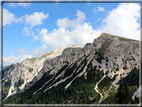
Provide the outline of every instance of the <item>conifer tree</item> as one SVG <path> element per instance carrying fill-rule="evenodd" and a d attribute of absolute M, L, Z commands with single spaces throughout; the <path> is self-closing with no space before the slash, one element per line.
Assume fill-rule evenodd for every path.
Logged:
<path fill-rule="evenodd" d="M 126 103 L 128 103 L 130 99 L 130 95 L 129 88 L 127 83 L 125 83 L 125 95 L 124 99 Z"/>
<path fill-rule="evenodd" d="M 121 82 L 119 87 L 115 96 L 117 100 L 116 102 L 119 104 L 123 104 L 124 102 L 125 91 L 123 85 L 123 83 Z"/>

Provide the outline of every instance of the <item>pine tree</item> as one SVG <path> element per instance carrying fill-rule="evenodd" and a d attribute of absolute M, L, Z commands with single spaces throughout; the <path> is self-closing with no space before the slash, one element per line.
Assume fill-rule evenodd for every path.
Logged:
<path fill-rule="evenodd" d="M 123 83 L 121 82 L 119 87 L 115 96 L 117 100 L 116 102 L 119 104 L 123 104 L 124 103 L 125 91 L 123 85 Z"/>
<path fill-rule="evenodd" d="M 125 95 L 124 99 L 126 103 L 128 103 L 130 99 L 130 93 L 129 88 L 127 83 L 125 83 Z"/>

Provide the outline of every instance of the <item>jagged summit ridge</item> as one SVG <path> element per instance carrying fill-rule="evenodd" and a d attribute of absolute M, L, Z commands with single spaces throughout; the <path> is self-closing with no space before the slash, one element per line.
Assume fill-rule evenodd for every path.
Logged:
<path fill-rule="evenodd" d="M 94 69 L 94 72 L 97 73 L 99 69 L 104 74 L 106 74 L 104 76 L 100 75 L 100 83 L 107 75 L 110 79 L 116 77 L 114 81 L 112 83 L 110 87 L 114 86 L 116 88 L 119 86 L 115 84 L 120 80 L 120 79 L 126 77 L 129 72 L 135 67 L 139 68 L 139 46 L 137 41 L 134 43 L 129 40 L 116 37 L 110 36 L 110 34 L 103 33 L 101 36 L 96 39 L 94 39 L 93 43 L 88 43 L 82 47 L 76 45 L 72 45 L 65 47 L 60 47 L 50 52 L 45 53 L 41 55 L 36 59 L 28 59 L 19 64 L 14 65 L 13 69 L 9 70 L 10 73 L 6 75 L 4 79 L 3 86 L 8 82 L 6 81 L 10 81 L 10 89 L 9 87 L 6 99 L 7 98 L 11 95 L 16 93 L 19 92 L 23 92 L 31 87 L 39 81 L 45 73 L 52 77 L 52 78 L 44 83 L 39 89 L 35 90 L 36 91 L 32 94 L 36 94 L 40 92 L 41 90 L 45 92 L 50 89 L 66 82 L 66 81 L 70 81 L 63 87 L 66 89 L 68 89 L 76 79 L 82 77 L 82 76 L 86 79 L 90 78 L 87 76 L 90 69 Z M 20 79 L 21 83 L 19 86 L 18 84 Z M 95 88 L 96 93 L 98 91 L 97 88 Z M 96 87 L 99 83 L 99 80 L 97 85 L 96 83 Z M 69 74 L 67 73 L 70 72 Z M 46 87 L 44 88 L 41 87 Z"/>

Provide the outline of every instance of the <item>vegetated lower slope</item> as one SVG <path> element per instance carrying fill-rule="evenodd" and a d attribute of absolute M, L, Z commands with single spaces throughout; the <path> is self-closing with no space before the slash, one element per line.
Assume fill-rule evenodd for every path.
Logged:
<path fill-rule="evenodd" d="M 115 103 L 117 102 L 112 102 L 111 97 L 113 99 L 119 85 L 117 84 L 120 80 L 130 85 L 132 92 L 134 88 L 132 85 L 138 85 L 137 81 L 138 79 L 136 75 L 133 81 L 128 82 L 127 79 L 131 78 L 131 75 L 137 73 L 132 71 L 139 70 L 139 58 L 140 54 L 138 45 L 138 41 L 128 40 L 130 41 L 124 40 L 126 39 L 121 40 L 117 37 L 112 36 L 109 34 L 103 33 L 99 38 L 95 39 L 93 43 L 88 43 L 82 48 L 75 48 L 71 47 L 64 49 L 61 55 L 55 57 L 50 59 L 46 59 L 41 70 L 37 74 L 31 81 L 27 83 L 23 89 L 17 89 L 16 92 L 17 94 L 14 95 L 5 100 L 4 103 L 18 103 L 22 104 L 26 103 L 31 104 L 37 104 L 35 103 L 44 104 L 83 104 L 87 103 L 87 104 L 110 103 Z"/>
<path fill-rule="evenodd" d="M 134 93 L 138 87 L 139 85 L 139 69 L 135 68 L 133 68 L 131 72 L 127 74 L 129 75 L 124 78 L 120 78 L 122 79 L 116 84 L 120 84 L 122 82 L 124 84 L 128 84 L 129 88 L 129 94 L 130 96 L 129 101 L 131 101 L 131 99 Z M 115 98 L 116 92 L 116 90 L 113 91 L 111 90 L 108 97 L 103 101 L 102 100 L 101 104 L 113 104 L 118 103 L 116 101 L 118 100 Z M 106 82 L 104 79 L 104 84 Z M 104 90 L 107 91 L 107 90 L 108 89 Z M 128 103 L 129 102 L 125 103 L 128 104 Z"/>

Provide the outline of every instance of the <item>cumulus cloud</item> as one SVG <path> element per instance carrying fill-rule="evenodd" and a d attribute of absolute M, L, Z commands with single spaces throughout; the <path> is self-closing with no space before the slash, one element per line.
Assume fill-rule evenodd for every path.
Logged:
<path fill-rule="evenodd" d="M 48 13 L 44 14 L 43 12 L 34 12 L 33 14 L 27 15 L 26 13 L 25 18 L 26 22 L 24 22 L 28 25 L 24 27 L 22 32 L 24 35 L 32 37 L 32 40 L 30 41 L 34 41 L 38 39 L 39 39 L 38 35 L 35 35 L 35 34 L 32 30 L 33 27 L 39 25 L 43 24 L 43 20 L 44 20 L 50 15 Z M 37 31 L 39 31 L 39 28 L 37 28 Z"/>
<path fill-rule="evenodd" d="M 76 19 L 72 20 L 71 20 L 68 18 L 58 19 L 56 24 L 59 28 L 58 30 L 54 29 L 53 31 L 49 32 L 48 31 L 46 28 L 42 29 L 41 30 L 39 34 L 40 36 L 41 34 L 41 41 L 46 44 L 51 46 L 53 48 L 57 48 L 59 46 L 64 46 L 72 44 L 75 44 L 77 42 L 78 45 L 82 45 L 88 42 L 92 42 L 94 38 L 97 38 L 95 37 L 99 36 L 100 32 L 99 30 L 93 30 L 91 25 L 89 23 L 85 22 L 84 22 L 86 18 L 86 16 L 82 11 L 78 10 L 77 9 Z"/>
<path fill-rule="evenodd" d="M 26 54 L 27 50 L 27 49 L 20 47 L 17 51 L 16 49 L 16 53 L 20 55 L 22 55 Z"/>
<path fill-rule="evenodd" d="M 50 15 L 48 13 L 44 14 L 43 12 L 34 12 L 33 14 L 27 15 L 28 14 L 25 15 L 26 21 L 26 25 L 27 23 L 30 27 L 31 25 L 31 28 L 35 26 L 43 24 L 43 20 L 44 20 Z"/>
<path fill-rule="evenodd" d="M 73 20 L 70 20 L 70 19 L 66 17 L 62 19 L 58 19 L 56 24 L 58 24 L 56 25 L 60 28 L 64 27 L 62 28 L 67 28 L 74 29 L 78 27 L 79 25 L 80 27 L 80 25 L 84 20 L 85 22 L 86 16 L 82 11 L 78 10 L 77 9 L 77 14 L 75 15 L 77 18 Z"/>
<path fill-rule="evenodd" d="M 40 36 L 36 35 L 35 34 L 32 30 L 32 29 L 28 27 L 24 27 L 22 33 L 27 36 L 32 37 L 31 41 L 35 41 L 39 39 L 39 37 Z"/>
<path fill-rule="evenodd" d="M 54 30 L 50 32 L 47 31 L 49 30 L 45 28 L 41 29 L 40 33 L 39 34 L 41 37 L 41 41 L 46 44 L 52 46 L 50 47 L 56 48 L 59 46 L 64 46 L 77 43 L 78 45 L 82 45 L 88 42 L 91 42 L 102 33 L 104 32 L 109 33 L 128 38 L 135 39 L 139 40 L 140 34 L 140 29 L 139 31 L 140 24 L 137 22 L 140 17 L 140 5 L 136 3 L 122 3 L 116 8 L 115 8 L 107 13 L 106 17 L 103 20 L 101 24 L 97 29 L 93 29 L 91 24 L 86 22 L 85 23 L 86 17 L 86 15 L 82 12 L 83 11 L 77 10 L 76 18 L 72 20 L 66 17 L 61 19 L 58 19 L 56 24 L 60 28 Z M 104 9 L 103 8 L 98 6 L 98 11 L 104 11 Z"/>
<path fill-rule="evenodd" d="M 100 11 L 104 12 L 106 10 L 102 7 L 98 6 L 98 11 Z"/>
<path fill-rule="evenodd" d="M 57 30 L 55 29 L 50 33 L 49 34 L 47 29 L 42 29 L 39 34 L 40 36 L 41 34 L 41 41 L 47 45 L 49 45 L 53 48 L 56 48 L 60 46 L 66 46 L 68 44 L 72 44 L 73 42 L 72 37 L 69 31 L 64 28 L 61 28 Z"/>
<path fill-rule="evenodd" d="M 43 12 L 34 12 L 33 14 L 27 15 L 26 13 L 25 17 L 26 23 L 25 21 L 26 25 L 25 27 L 24 27 L 22 32 L 24 35 L 32 37 L 31 41 L 35 41 L 39 39 L 39 36 L 35 34 L 32 30 L 33 27 L 39 25 L 43 24 L 43 20 L 44 20 L 49 16 L 48 13 L 44 14 Z M 39 28 L 35 29 L 39 32 Z"/>
<path fill-rule="evenodd" d="M 27 36 L 31 36 L 30 37 L 35 34 L 34 33 L 32 30 L 29 29 L 31 28 L 25 27 L 23 29 L 23 34 Z"/>
<path fill-rule="evenodd" d="M 25 20 L 25 23 L 31 28 L 35 26 L 43 24 L 43 20 L 44 20 L 50 15 L 48 13 L 44 14 L 43 12 L 34 12 L 33 14 L 27 15 L 28 14 L 24 15 L 26 16 L 16 17 L 14 13 L 12 13 L 8 10 L 4 8 L 3 9 L 3 24 L 4 26 L 8 24 L 21 22 L 21 21 Z"/>
<path fill-rule="evenodd" d="M 106 16 L 103 20 L 101 24 L 97 29 L 93 29 L 91 24 L 87 22 L 85 22 L 86 18 L 86 16 L 82 11 L 78 10 L 77 11 L 76 18 L 72 20 L 71 20 L 67 17 L 58 19 L 56 24 L 60 28 L 56 29 L 53 29 L 53 30 L 49 32 L 48 29 L 44 28 L 43 28 L 39 31 L 40 39 L 44 44 L 39 48 L 32 50 L 28 56 L 36 57 L 42 54 L 47 49 L 47 45 L 53 48 L 56 48 L 60 46 L 66 46 L 72 44 L 76 44 L 76 43 L 81 46 L 82 45 L 86 44 L 87 42 L 91 42 L 90 43 L 102 33 L 108 33 L 113 34 L 118 36 L 122 36 L 128 38 L 140 40 L 140 25 L 138 21 L 139 19 L 140 21 L 140 4 L 136 3 L 120 3 L 119 6 L 108 12 Z M 11 56 L 9 57 L 5 57 L 4 61 L 7 61 L 7 63 L 13 62 L 19 60 L 16 58 L 20 58 L 20 56 L 18 57 Z M 28 33 L 26 34 L 32 35 L 32 32 Z M 36 24 L 31 24 L 31 26 L 34 25 L 36 26 Z M 26 28 L 24 29 L 28 31 Z M 39 30 L 38 28 L 37 31 Z"/>
<path fill-rule="evenodd" d="M 30 54 L 34 56 L 32 57 L 37 57 L 42 54 L 44 53 L 44 52 L 47 48 L 48 47 L 44 44 L 39 48 L 31 50 Z"/>
<path fill-rule="evenodd" d="M 43 12 L 34 12 L 33 14 L 27 15 L 28 14 L 24 15 L 26 16 L 16 17 L 14 13 L 12 13 L 8 10 L 4 8 L 3 9 L 3 26 L 7 25 L 8 24 L 14 23 L 18 23 L 24 20 L 26 21 L 24 22 L 28 25 L 24 27 L 22 32 L 24 35 L 32 37 L 31 41 L 35 41 L 40 38 L 39 37 L 38 35 L 34 35 L 36 34 L 32 31 L 32 27 L 43 24 L 43 20 L 44 20 L 49 16 L 48 13 L 44 14 Z M 36 30 L 39 31 L 39 29 Z"/>
<path fill-rule="evenodd" d="M 93 8 L 93 11 L 94 13 L 99 12 L 104 12 L 105 10 L 103 7 L 99 6 L 98 5 L 98 9 Z"/>
<path fill-rule="evenodd" d="M 101 28 L 100 26 L 101 31 L 110 33 L 120 36 L 126 37 L 128 38 L 140 40 L 140 29 L 139 31 L 140 25 L 138 21 L 140 17 L 140 4 L 134 3 L 124 3 L 120 4 L 117 8 L 112 10 L 111 12 L 110 10 L 106 17 L 102 22 Z"/>
<path fill-rule="evenodd" d="M 3 26 L 8 25 L 6 24 L 17 23 L 23 21 L 23 16 L 19 17 L 17 17 L 13 14 L 15 13 L 12 13 L 8 10 L 4 8 L 3 9 Z"/>

